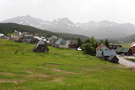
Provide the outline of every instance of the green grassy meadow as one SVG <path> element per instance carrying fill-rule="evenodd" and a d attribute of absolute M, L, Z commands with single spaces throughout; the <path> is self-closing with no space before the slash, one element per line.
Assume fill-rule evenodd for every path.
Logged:
<path fill-rule="evenodd" d="M 124 68 L 126 67 L 119 65 L 121 64 L 115 64 L 104 61 L 92 56 L 87 55 L 82 52 L 78 51 L 63 49 L 58 49 L 51 47 L 49 47 L 50 51 L 47 55 L 47 53 L 38 53 L 32 52 L 32 48 L 33 49 L 35 45 L 15 42 L 6 40 L 0 40 L 0 90 L 134 90 L 135 88 L 135 68 Z"/>
<path fill-rule="evenodd" d="M 133 58 L 128 58 L 126 59 L 134 62 L 135 62 L 135 59 Z"/>
<path fill-rule="evenodd" d="M 121 44 L 123 48 L 130 48 L 131 43 L 123 43 L 125 44 Z"/>

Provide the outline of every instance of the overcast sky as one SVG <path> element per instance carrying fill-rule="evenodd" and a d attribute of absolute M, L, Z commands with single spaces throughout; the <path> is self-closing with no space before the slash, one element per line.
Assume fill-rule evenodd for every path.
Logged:
<path fill-rule="evenodd" d="M 61 18 L 66 17 L 73 21 L 74 22 L 81 22 L 96 21 L 107 20 L 120 23 L 131 23 L 135 24 L 135 0 L 0 0 L 0 21 L 18 16 L 31 15 L 29 16 L 40 18 L 44 20 L 50 20 L 50 21 L 56 18 Z"/>

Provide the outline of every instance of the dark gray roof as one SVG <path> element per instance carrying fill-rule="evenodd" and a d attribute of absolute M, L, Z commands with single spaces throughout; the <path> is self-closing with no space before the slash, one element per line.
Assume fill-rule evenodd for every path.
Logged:
<path fill-rule="evenodd" d="M 66 44 L 69 45 L 71 42 L 71 40 L 66 40 Z"/>
<path fill-rule="evenodd" d="M 60 38 L 56 41 L 55 45 L 56 44 L 62 44 L 63 41 L 65 44 L 66 44 L 64 39 Z"/>
<path fill-rule="evenodd" d="M 131 49 L 129 48 L 123 48 L 121 52 L 125 52 L 124 53 L 129 51 Z"/>
<path fill-rule="evenodd" d="M 122 47 L 118 47 L 116 50 L 116 52 L 121 52 L 122 51 Z"/>
<path fill-rule="evenodd" d="M 114 59 L 112 58 L 117 57 L 112 55 L 107 59 L 109 60 Z"/>
<path fill-rule="evenodd" d="M 62 40 L 62 38 L 59 38 L 56 42 L 55 44 L 60 44 Z"/>
<path fill-rule="evenodd" d="M 41 39 L 37 44 L 45 44 L 45 41 L 44 43 Z"/>
<path fill-rule="evenodd" d="M 75 40 L 71 40 L 71 43 L 77 43 L 79 42 Z"/>
<path fill-rule="evenodd" d="M 117 55 L 115 51 L 116 50 L 105 50 L 104 52 L 103 50 L 103 55 L 106 56 L 116 56 Z"/>
<path fill-rule="evenodd" d="M 118 47 L 116 50 L 116 52 L 127 52 L 131 49 L 129 48 L 124 48 Z"/>

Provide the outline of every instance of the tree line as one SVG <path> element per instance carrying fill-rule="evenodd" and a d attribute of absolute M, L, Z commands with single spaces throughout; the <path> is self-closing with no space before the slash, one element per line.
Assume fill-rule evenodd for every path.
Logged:
<path fill-rule="evenodd" d="M 84 53 L 87 54 L 94 56 L 95 56 L 96 52 L 96 48 L 102 43 L 108 47 L 109 49 L 109 41 L 107 39 L 104 41 L 102 40 L 99 42 L 98 43 L 93 35 L 92 37 L 88 39 L 83 42 L 81 38 L 78 38 L 77 40 L 78 42 L 77 47 L 81 47 Z"/>

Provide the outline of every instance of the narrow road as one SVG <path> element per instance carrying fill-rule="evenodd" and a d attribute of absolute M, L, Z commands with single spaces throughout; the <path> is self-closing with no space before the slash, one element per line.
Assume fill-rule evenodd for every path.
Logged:
<path fill-rule="evenodd" d="M 127 60 L 123 57 L 117 56 L 119 60 L 119 63 L 122 65 L 129 67 L 135 67 L 135 62 L 129 61 Z"/>

